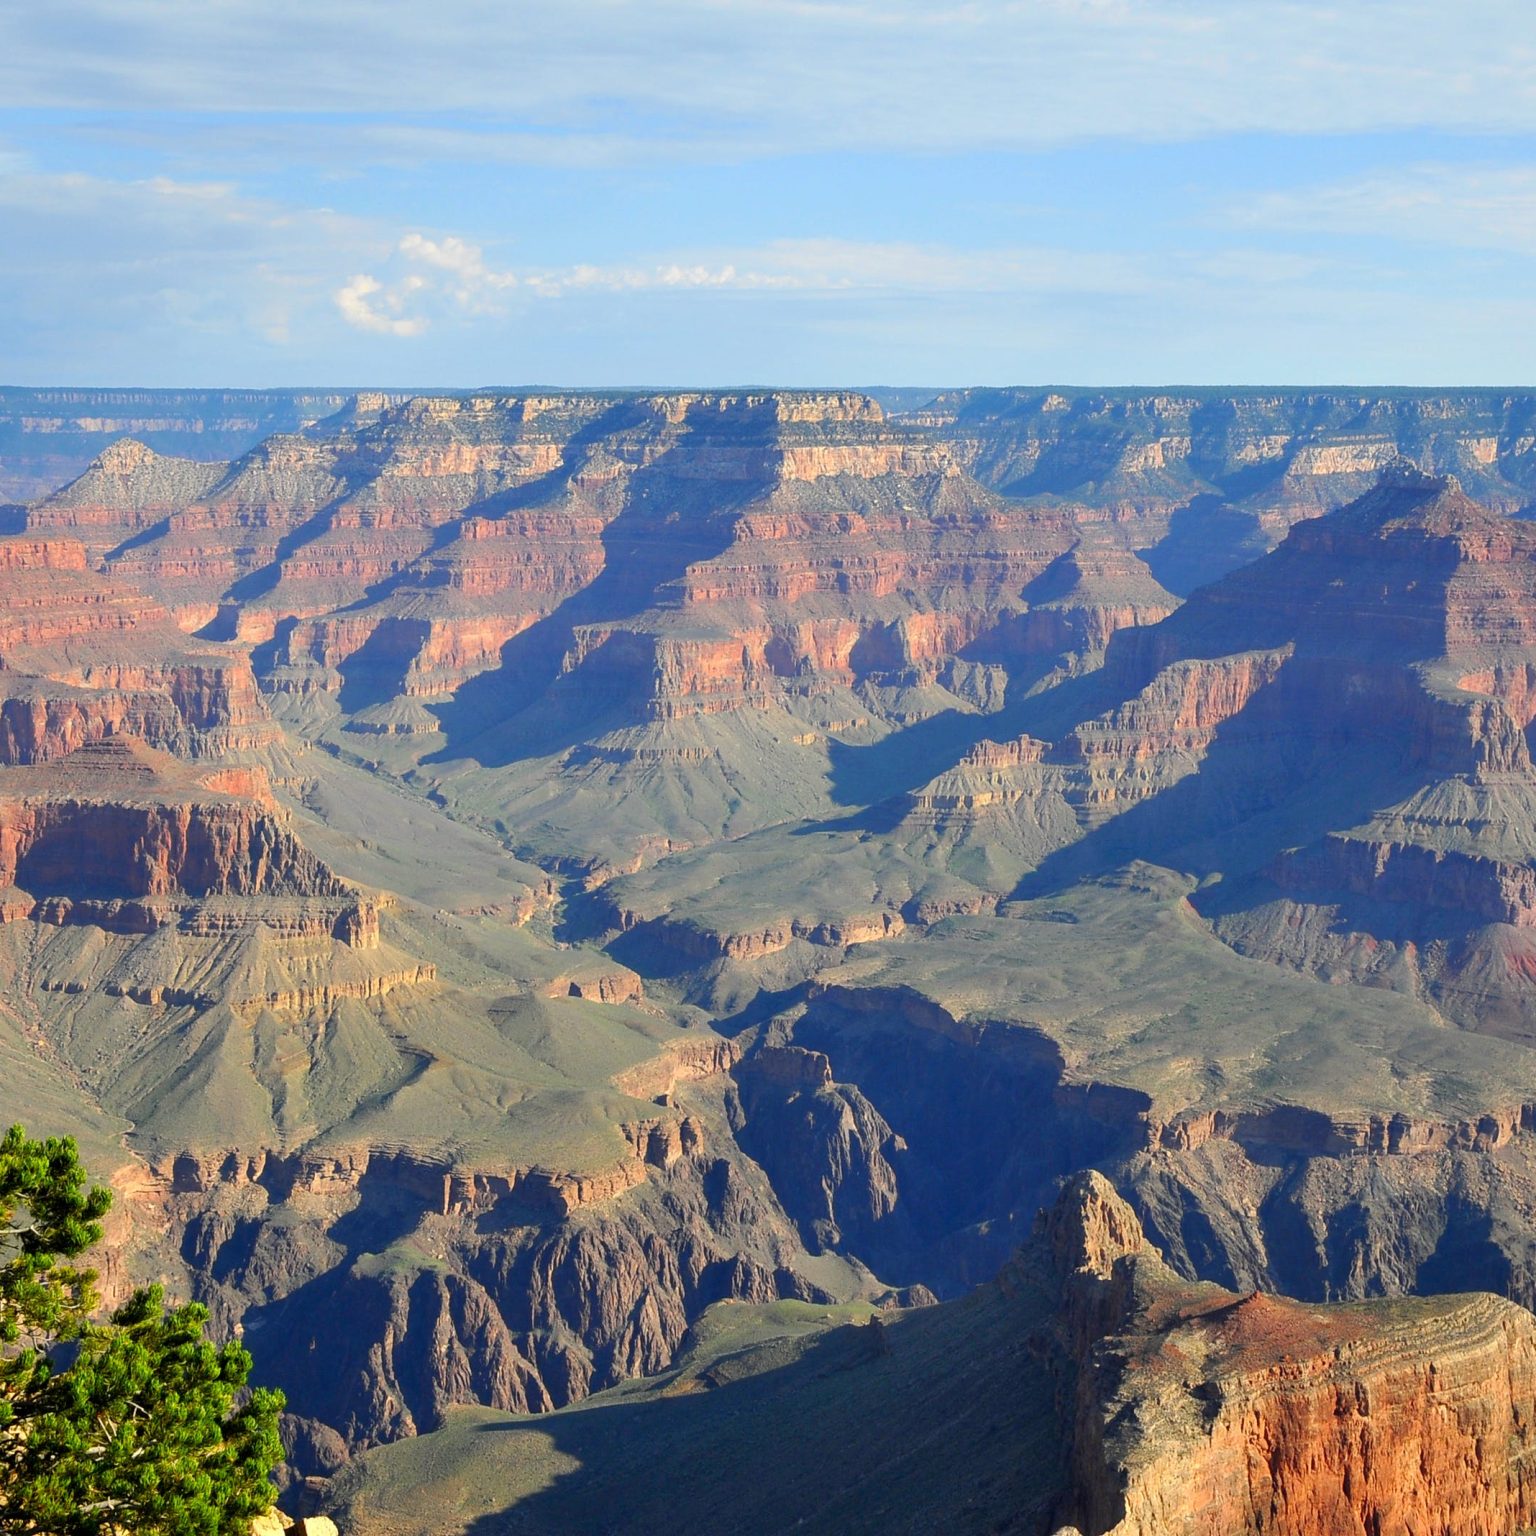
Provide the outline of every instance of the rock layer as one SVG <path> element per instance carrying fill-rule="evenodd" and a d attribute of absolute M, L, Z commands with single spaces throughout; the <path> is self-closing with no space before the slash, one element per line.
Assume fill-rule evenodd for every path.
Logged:
<path fill-rule="evenodd" d="M 1176 1529 L 1215 1536 L 1312 1536 L 1312 1532 L 1441 1531 L 1457 1536 L 1485 1536 L 1523 1528 L 1536 1519 L 1536 1489 L 1525 1471 L 1536 1429 L 1536 1326 L 1528 1312 L 1488 1295 L 1336 1307 L 1311 1307 L 1258 1292 L 1245 1295 L 1180 1283 L 1145 1242 L 1132 1214 L 1103 1180 L 1089 1174 L 1070 1189 L 1048 1224 L 1053 1247 L 1067 1278 L 1064 1324 L 1080 1344 L 1070 1517 L 1092 1536 L 1150 1536 Z"/>
<path fill-rule="evenodd" d="M 0 613 L 0 763 L 25 764 L 55 757 L 121 732 L 188 756 L 207 756 L 270 746 L 276 732 L 260 699 L 247 655 L 189 641 L 159 604 L 128 583 L 91 569 L 86 548 L 72 539 L 25 536 L 0 539 L 0 581 L 4 582 L 5 604 Z"/>

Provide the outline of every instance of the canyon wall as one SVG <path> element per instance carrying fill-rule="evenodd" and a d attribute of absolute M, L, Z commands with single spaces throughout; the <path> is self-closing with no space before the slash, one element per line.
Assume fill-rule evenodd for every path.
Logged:
<path fill-rule="evenodd" d="M 292 1398 L 289 1477 L 322 1483 L 368 1446 L 432 1431 L 465 1404 L 542 1412 L 670 1364 L 715 1301 L 895 1304 L 956 1295 L 996 1274 L 1062 1178 L 1090 1165 L 1114 1179 L 1178 1276 L 1296 1298 L 1165 1322 L 1226 1386 L 1201 1499 L 1252 1520 L 1267 1494 L 1222 1492 L 1244 1434 L 1271 1442 L 1298 1511 L 1360 1521 L 1380 1503 L 1354 1418 L 1335 1434 L 1320 1406 L 1378 1367 L 1356 1334 L 1322 1364 L 1309 1306 L 1478 1285 L 1536 1302 L 1531 1185 L 1535 1094 L 1536 536 L 1525 520 L 1526 405 L 1517 397 L 967 392 L 902 417 L 844 390 L 366 396 L 206 459 L 155 428 L 108 442 L 75 480 L 33 500 L 0 543 L 0 1037 L 17 1111 L 88 1123 L 135 1216 L 113 1231 L 111 1283 L 157 1274 L 206 1301 Z M 1443 1443 L 1491 1487 L 1509 1470 L 1466 1444 L 1507 1311 L 1444 1309 L 1446 1379 L 1458 1372 Z M 1414 1442 L 1426 1380 L 1403 1343 L 1382 1346 L 1377 1397 L 1396 1443 Z M 1298 1447 L 1314 1442 L 1361 1498 L 1340 1505 Z M 1271 1333 L 1306 1369 L 1245 1364 Z M 1093 1521 L 1153 1520 L 1169 1489 Z M 1465 483 L 1396 460 L 1405 445 Z"/>
<path fill-rule="evenodd" d="M 1488 1295 L 1313 1308 L 1257 1291 L 1245 1295 L 1178 1281 L 1143 1237 L 1131 1212 L 1103 1179 L 1089 1174 L 1067 1189 L 1046 1226 L 1064 1286 L 1063 1327 L 1079 1346 L 1070 1517 L 1091 1536 L 1154 1536 L 1174 1529 L 1220 1536 L 1435 1530 L 1454 1536 L 1486 1536 L 1523 1529 L 1536 1519 L 1536 1489 L 1525 1469 L 1536 1427 L 1536 1325 L 1527 1311 Z"/>

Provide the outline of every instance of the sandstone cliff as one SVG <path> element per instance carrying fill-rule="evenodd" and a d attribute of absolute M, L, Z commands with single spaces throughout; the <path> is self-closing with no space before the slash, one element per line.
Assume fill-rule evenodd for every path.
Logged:
<path fill-rule="evenodd" d="M 158 454 L 185 456 L 194 460 L 225 461 L 274 432 L 290 431 L 347 408 L 355 397 L 334 391 L 274 390 L 191 390 L 0 387 L 0 501 L 23 502 L 40 498 L 78 476 L 98 454 L 126 436 L 142 442 Z"/>
<path fill-rule="evenodd" d="M 1391 392 L 1276 390 L 1149 392 L 1140 391 L 976 389 L 943 394 L 908 417 L 936 432 L 980 481 L 1011 495 L 1051 495 L 1069 497 L 1147 554 L 1159 578 L 1183 594 L 1256 556 L 1278 541 L 1292 523 L 1340 506 L 1370 488 L 1382 467 L 1404 454 L 1435 474 L 1456 474 L 1478 496 L 1507 513 L 1528 506 L 1536 489 L 1536 437 L 1530 396 L 1492 390 Z"/>
<path fill-rule="evenodd" d="M 1103 1180 L 1089 1174 L 1070 1188 L 1047 1227 L 1066 1277 L 1065 1325 L 1080 1346 L 1069 1517 L 1092 1536 L 1158 1536 L 1173 1529 L 1222 1536 L 1433 1530 L 1456 1536 L 1486 1536 L 1523 1529 L 1536 1518 L 1536 1489 L 1525 1471 L 1536 1426 L 1536 1325 L 1526 1311 L 1487 1295 L 1311 1308 L 1257 1291 L 1246 1295 L 1180 1283 L 1145 1242 L 1131 1212 Z"/>
<path fill-rule="evenodd" d="M 0 538 L 0 575 L 7 599 L 0 613 L 0 763 L 30 763 L 52 758 L 115 734 L 126 733 L 189 757 L 270 746 L 277 738 L 245 654 L 192 642 L 172 623 L 164 608 L 132 585 L 91 569 L 86 548 L 74 539 L 27 537 Z"/>
<path fill-rule="evenodd" d="M 1208 882 L 1192 904 L 1239 952 L 1316 974 L 1424 995 L 1456 1025 L 1528 1039 L 1536 1030 L 1529 861 L 1536 852 L 1536 782 L 1530 766 L 1529 624 L 1536 611 L 1536 545 L 1526 523 L 1501 518 L 1449 482 L 1394 463 L 1371 492 L 1332 515 L 1298 522 L 1274 553 L 1200 591 L 1166 617 L 1152 607 L 1109 636 L 1099 670 L 1055 679 L 941 735 L 949 763 L 864 818 L 783 828 L 671 859 L 664 870 L 614 880 L 598 915 L 614 927 L 703 962 L 770 957 L 812 934 L 847 934 L 838 947 L 1029 897 L 1042 899 L 1136 858 L 1191 871 Z M 802 966 L 826 964 L 798 950 Z"/>
<path fill-rule="evenodd" d="M 50 889 L 75 884 L 122 896 L 249 894 L 341 895 L 345 887 L 280 829 L 270 788 L 260 768 L 188 771 L 176 760 L 126 736 L 80 748 L 47 765 L 9 770 L 0 775 L 7 806 L 0 874 L 10 885 L 23 873 Z M 95 824 L 77 831 L 76 822 L 93 817 Z M 94 843 L 95 854 L 88 863 L 83 850 Z"/>
<path fill-rule="evenodd" d="M 712 1302 L 954 1294 L 992 1275 L 1058 1177 L 1089 1164 L 1113 1174 L 1178 1274 L 1320 1302 L 1479 1285 L 1536 1301 L 1532 1035 L 1536 565 L 1526 526 L 1400 464 L 1358 482 L 1392 433 L 1344 453 L 1333 405 L 1259 457 L 1240 423 L 1219 465 L 1128 422 L 1113 476 L 1096 467 L 1108 407 L 1078 412 L 1080 476 L 1029 502 L 954 422 L 891 419 L 857 394 L 747 393 L 379 399 L 206 466 L 122 444 L 0 543 L 0 984 L 0 1058 L 17 1112 L 91 1123 L 126 1166 L 134 1220 L 114 1229 L 111 1283 L 162 1274 L 242 1329 L 301 1409 L 288 1426 L 295 1475 L 327 1475 L 364 1447 L 418 1434 L 470 1407 L 541 1411 L 670 1367 Z M 1264 484 L 1270 459 L 1290 489 L 1248 530 L 1276 551 L 1179 604 L 1162 585 L 1195 497 Z M 1296 1410 L 1334 1457 L 1357 1455 L 1311 1407 Z M 1520 455 L 1504 440 L 1483 466 L 1517 487 Z M 1342 512 L 1297 518 L 1379 478 Z"/>

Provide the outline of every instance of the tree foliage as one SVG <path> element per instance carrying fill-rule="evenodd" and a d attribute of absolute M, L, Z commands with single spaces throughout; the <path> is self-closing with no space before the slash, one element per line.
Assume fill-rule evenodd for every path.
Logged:
<path fill-rule="evenodd" d="M 271 1504 L 270 1471 L 283 1455 L 276 1430 L 282 1395 L 266 1390 L 245 1393 L 252 1358 L 236 1341 L 216 1348 L 203 1337 L 208 1311 L 195 1303 L 167 1309 L 159 1286 L 137 1292 L 104 1323 L 93 1322 L 95 1273 L 74 1263 L 100 1236 L 110 1192 L 89 1188 L 72 1138 L 31 1139 L 14 1126 L 0 1142 L 0 1531 L 21 1536 L 232 1536 Z"/>

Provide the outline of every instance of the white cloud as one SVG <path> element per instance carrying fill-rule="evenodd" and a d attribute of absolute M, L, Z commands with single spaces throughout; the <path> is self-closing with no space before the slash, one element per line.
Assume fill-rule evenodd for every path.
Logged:
<path fill-rule="evenodd" d="M 726 289 L 783 289 L 804 286 L 791 275 L 763 270 L 740 270 L 731 262 L 713 266 L 702 262 L 673 260 L 650 265 L 609 265 L 579 264 L 569 267 L 532 271 L 524 280 L 527 287 L 542 298 L 555 298 L 574 292 L 632 293 L 647 290 Z"/>
<path fill-rule="evenodd" d="M 584 264 L 513 271 L 490 268 L 480 247 L 455 236 L 434 239 L 413 231 L 397 243 L 396 264 L 403 274 L 390 283 L 371 273 L 354 276 L 333 297 L 349 324 L 386 335 L 412 336 L 428 327 L 428 311 L 505 314 L 505 298 L 514 290 L 545 301 L 583 293 L 634 294 L 648 291 L 725 290 L 835 296 L 968 293 L 1144 292 L 1150 282 L 1141 264 L 1126 258 L 1053 250 L 960 251 L 941 246 L 820 239 L 784 239 L 756 247 L 675 257 L 647 263 Z"/>
<path fill-rule="evenodd" d="M 0 10 L 0 99 L 15 107 L 303 114 L 379 114 L 394 120 L 386 129 L 359 128 L 407 155 L 467 154 L 480 117 L 492 156 L 626 157 L 636 143 L 693 154 L 701 143 L 734 154 L 849 146 L 1017 146 L 1116 136 L 1165 139 L 1250 131 L 1341 132 L 1414 126 L 1518 132 L 1536 128 L 1536 34 L 1522 0 L 1360 0 L 1351 5 L 1302 0 L 884 0 L 880 4 L 811 0 L 578 0 L 539 6 L 472 0 L 427 9 L 409 0 L 229 0 L 197 7 L 178 0 L 56 0 Z"/>
<path fill-rule="evenodd" d="M 1520 374 L 1536 292 L 1527 261 L 1507 260 L 1490 287 L 1488 249 L 1523 255 L 1536 248 L 1536 171 L 1429 166 L 1250 200 L 1186 249 L 1113 252 L 1015 244 L 968 250 L 953 242 L 804 238 L 637 247 L 620 223 L 588 228 L 589 260 L 539 261 L 536 232 L 478 244 L 471 232 L 363 218 L 253 195 L 223 178 L 111 177 L 39 170 L 0 143 L 0 223 L 16 235 L 0 243 L 0 286 L 8 370 L 17 381 L 189 383 L 336 381 L 421 387 L 495 381 L 710 383 L 728 379 L 950 381 L 1355 378 L 1373 382 L 1455 382 Z M 1396 240 L 1390 263 L 1350 245 L 1307 251 L 1271 248 L 1253 230 L 1373 232 Z M 1413 274 L 1408 240 L 1442 241 Z M 1473 256 L 1448 251 L 1446 240 L 1478 249 Z"/>
<path fill-rule="evenodd" d="M 350 278 L 334 295 L 336 306 L 348 323 L 360 329 L 393 336 L 408 337 L 421 334 L 428 322 L 421 316 L 407 316 L 401 313 L 409 297 L 424 285 L 424 279 L 411 275 L 387 291 L 375 277 L 360 273 Z"/>
<path fill-rule="evenodd" d="M 192 353 L 223 361 L 250 337 L 263 349 L 287 347 L 295 335 L 313 335 L 317 316 L 334 317 L 330 296 L 343 272 L 364 270 L 394 243 L 364 220 L 245 194 L 229 183 L 184 181 L 161 176 L 128 180 L 39 170 L 20 155 L 0 156 L 0 222 L 12 236 L 0 244 L 0 287 L 10 366 L 26 356 L 46 358 L 51 377 L 107 373 L 136 378 L 151 357 L 161 368 Z"/>
<path fill-rule="evenodd" d="M 531 308 L 610 296 L 737 294 L 851 301 L 884 296 L 962 294 L 1128 293 L 1145 291 L 1151 281 L 1142 263 L 1126 258 L 1050 249 L 959 250 L 941 245 L 811 238 L 628 255 L 620 260 L 510 266 L 465 236 L 442 231 L 388 232 L 377 222 L 249 195 L 231 183 L 154 177 L 125 181 L 85 174 L 42 172 L 9 155 L 0 160 L 0 215 L 27 236 L 0 246 L 0 280 L 17 335 L 47 333 L 60 356 L 90 356 L 121 341 L 128 361 L 148 345 L 207 346 L 210 335 L 257 337 L 266 348 L 315 347 L 345 330 L 389 342 L 421 337 L 430 330 L 466 337 L 489 320 L 498 335 L 525 321 Z"/>
<path fill-rule="evenodd" d="M 400 241 L 399 250 L 408 261 L 425 265 L 447 274 L 454 279 L 453 293 L 459 304 L 468 309 L 487 307 L 485 297 L 517 286 L 519 279 L 514 273 L 493 270 L 487 265 L 480 247 L 453 235 L 436 241 L 413 231 Z"/>
<path fill-rule="evenodd" d="M 850 241 L 828 237 L 777 240 L 751 251 L 736 253 L 732 259 L 753 277 L 775 285 L 815 291 L 862 290 L 889 293 L 1123 292 L 1144 290 L 1147 283 L 1145 263 L 1139 259 L 1098 253 L 1042 248 L 964 250 L 935 243 Z"/>

